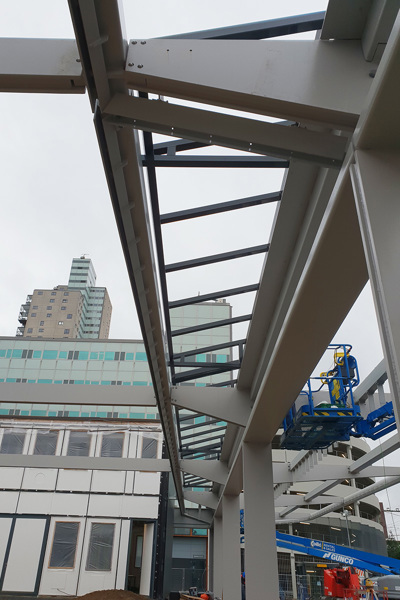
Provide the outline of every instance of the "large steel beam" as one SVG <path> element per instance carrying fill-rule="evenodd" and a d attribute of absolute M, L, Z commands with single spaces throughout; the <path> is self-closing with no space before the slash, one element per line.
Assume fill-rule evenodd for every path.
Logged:
<path fill-rule="evenodd" d="M 1 38 L 0 43 L 0 91 L 5 92 L 50 93 L 85 93 L 86 86 L 79 54 L 75 40 L 61 39 L 35 39 Z"/>
<path fill-rule="evenodd" d="M 182 387 L 172 388 L 172 402 L 175 406 L 220 419 L 241 426 L 245 426 L 249 418 L 251 407 L 248 395 L 235 389 L 225 388 L 218 389 L 210 388 Z"/>
<path fill-rule="evenodd" d="M 120 78 L 109 78 L 107 73 L 124 66 L 126 49 L 125 33 L 122 29 L 121 9 L 119 0 L 111 0 L 106 3 L 99 3 L 92 0 L 69 0 L 71 13 L 92 106 L 95 111 L 95 124 L 108 185 L 129 276 L 136 305 L 163 430 L 179 505 L 183 512 L 184 506 L 181 472 L 180 472 L 174 419 L 169 394 L 170 383 L 165 352 L 159 292 L 155 274 L 157 270 L 155 262 L 138 134 L 127 128 L 116 131 L 113 126 L 103 122 L 101 111 L 114 93 L 129 94 Z M 101 35 L 106 30 L 107 36 Z"/>
<path fill-rule="evenodd" d="M 337 128 L 354 128 L 364 104 L 364 100 L 372 81 L 368 74 L 372 66 L 364 60 L 360 41 L 279 40 L 249 41 L 178 40 L 155 39 L 129 45 L 125 75 L 128 87 L 152 93 L 267 115 L 299 122 L 314 122 Z M 193 137 L 177 133 L 181 137 Z M 347 90 L 344 95 L 338 90 Z"/>
<path fill-rule="evenodd" d="M 400 448 L 400 438 L 398 432 L 390 438 L 380 443 L 377 447 L 366 454 L 357 460 L 348 468 L 351 473 L 360 473 L 363 469 L 384 458 L 399 448 Z"/>
<path fill-rule="evenodd" d="M 366 466 L 359 470 L 355 473 L 350 471 L 350 465 L 318 465 L 313 467 L 308 470 L 297 470 L 291 473 L 287 470 L 285 463 L 274 463 L 274 480 L 275 484 L 286 483 L 309 482 L 325 480 L 336 480 L 339 482 L 345 479 L 352 479 L 362 477 L 374 477 L 395 476 L 400 475 L 400 467 L 371 466 Z"/>
<path fill-rule="evenodd" d="M 126 125 L 135 129 L 140 129 L 170 136 L 188 137 L 194 140 L 258 154 L 276 156 L 286 159 L 297 158 L 321 165 L 338 168 L 342 165 L 348 139 L 342 136 L 313 131 L 300 127 L 288 127 L 241 117 L 173 104 L 160 100 L 150 100 L 117 93 L 111 100 L 104 111 L 109 121 L 117 126 Z"/>

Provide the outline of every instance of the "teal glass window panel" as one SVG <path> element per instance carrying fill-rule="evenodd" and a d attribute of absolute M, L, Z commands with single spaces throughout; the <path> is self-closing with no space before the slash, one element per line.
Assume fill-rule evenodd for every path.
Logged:
<path fill-rule="evenodd" d="M 123 382 L 123 384 L 121 385 L 128 386 L 126 385 L 130 386 L 131 384 L 131 382 Z"/>
<path fill-rule="evenodd" d="M 192 535 L 202 536 L 206 536 L 207 534 L 207 529 L 197 529 L 197 528 L 192 530 Z M 201 491 L 204 489 L 202 488 L 198 488 L 199 491 Z"/>
<path fill-rule="evenodd" d="M 16 383 L 16 378 L 6 378 L 6 382 Z"/>
<path fill-rule="evenodd" d="M 84 380 L 75 380 L 75 382 L 73 383 L 78 384 L 84 384 Z"/>
<path fill-rule="evenodd" d="M 24 416 L 28 416 L 30 414 L 28 410 L 23 410 L 25 411 L 21 411 L 21 415 Z"/>
<path fill-rule="evenodd" d="M 47 415 L 47 411 L 43 410 L 32 410 L 31 413 L 32 416 L 45 416 Z"/>
<path fill-rule="evenodd" d="M 6 353 L 6 357 L 9 358 L 10 358 L 12 354 L 12 350 L 10 349 L 8 349 Z"/>
<path fill-rule="evenodd" d="M 204 387 L 207 385 L 204 383 L 195 383 L 195 387 Z"/>
<path fill-rule="evenodd" d="M 196 362 L 206 362 L 206 355 L 204 354 L 198 354 L 196 357 Z"/>
<path fill-rule="evenodd" d="M 62 380 L 56 380 L 55 379 L 54 384 L 62 384 Z"/>
<path fill-rule="evenodd" d="M 59 353 L 55 350 L 45 350 L 44 349 L 42 358 L 45 359 L 56 359 L 58 354 Z"/>
<path fill-rule="evenodd" d="M 139 419 L 145 419 L 145 414 L 143 413 L 131 413 L 129 414 L 130 418 Z"/>
<path fill-rule="evenodd" d="M 2 409 L 4 408 L 0 409 L 0 415 L 8 415 L 9 413 L 9 409 Z"/>
<path fill-rule="evenodd" d="M 0 352 L 0 358 L 3 357 L 7 356 L 6 355 L 6 351 L 5 349 L 1 349 Z"/>
<path fill-rule="evenodd" d="M 12 352 L 12 357 L 15 358 L 21 358 L 22 356 L 22 349 L 14 349 Z"/>
<path fill-rule="evenodd" d="M 88 360 L 89 354 L 89 352 L 87 351 L 79 351 L 78 360 Z"/>
<path fill-rule="evenodd" d="M 132 352 L 127 352 L 125 358 L 125 360 L 129 361 L 133 361 L 134 355 L 134 353 Z M 1 357 L 1 353 L 0 355 Z"/>
<path fill-rule="evenodd" d="M 90 413 L 86 412 L 82 412 L 81 415 L 81 417 L 89 417 L 90 415 Z"/>
<path fill-rule="evenodd" d="M 155 419 L 155 415 L 153 414 L 147 414 L 146 417 L 146 419 Z"/>
<path fill-rule="evenodd" d="M 69 417 L 79 417 L 80 415 L 80 411 L 70 411 L 69 413 Z"/>
<path fill-rule="evenodd" d="M 136 352 L 136 360 L 139 361 L 147 361 L 147 356 L 145 352 Z"/>
<path fill-rule="evenodd" d="M 97 412 L 96 415 L 98 418 L 105 418 L 107 417 L 107 413 L 105 412 Z"/>
<path fill-rule="evenodd" d="M 34 379 L 28 379 L 28 383 L 36 383 L 36 380 Z"/>
<path fill-rule="evenodd" d="M 4 382 L 4 378 L 2 378 L 1 377 L 0 382 Z"/>
<path fill-rule="evenodd" d="M 111 381 L 101 381 L 101 385 L 111 385 Z"/>
<path fill-rule="evenodd" d="M 33 358 L 41 358 L 42 354 L 42 352 L 37 350 L 36 349 L 33 353 Z"/>
<path fill-rule="evenodd" d="M 90 355 L 90 359 L 97 360 L 98 358 L 99 353 L 97 352 L 91 352 Z"/>
<path fill-rule="evenodd" d="M 110 360 L 114 360 L 115 353 L 113 352 L 105 352 L 105 359 L 106 361 Z"/>
<path fill-rule="evenodd" d="M 225 354 L 221 355 L 217 354 L 216 357 L 216 362 L 219 363 L 226 363 L 228 359 L 228 356 Z"/>
<path fill-rule="evenodd" d="M 99 360 L 104 360 L 104 352 L 99 352 Z"/>
<path fill-rule="evenodd" d="M 119 413 L 119 418 L 124 419 L 128 418 L 128 414 L 126 413 Z"/>
<path fill-rule="evenodd" d="M 53 411 L 48 411 L 48 416 L 51 417 L 55 417 L 57 416 L 57 412 Z"/>
<path fill-rule="evenodd" d="M 147 382 L 143 381 L 134 381 L 133 384 L 135 386 L 147 386 Z"/>
<path fill-rule="evenodd" d="M 90 385 L 91 382 L 89 380 L 85 380 L 84 384 L 86 385 Z"/>
<path fill-rule="evenodd" d="M 91 385 L 99 385 L 99 382 L 97 381 L 91 381 Z"/>
<path fill-rule="evenodd" d="M 51 384 L 53 380 L 51 379 L 38 379 L 38 383 L 40 383 Z"/>
<path fill-rule="evenodd" d="M 196 417 L 195 419 L 195 423 L 204 423 L 206 421 L 206 417 L 204 416 L 199 416 L 201 417 Z"/>
<path fill-rule="evenodd" d="M 92 418 L 97 416 L 97 413 L 92 411 L 90 414 L 90 418 L 91 416 Z"/>
<path fill-rule="evenodd" d="M 67 352 L 65 351 L 60 351 L 59 354 L 59 358 L 62 359 L 67 359 Z"/>

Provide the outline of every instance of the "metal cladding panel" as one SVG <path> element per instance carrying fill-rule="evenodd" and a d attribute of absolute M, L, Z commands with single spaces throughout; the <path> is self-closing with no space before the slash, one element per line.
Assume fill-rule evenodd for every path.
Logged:
<path fill-rule="evenodd" d="M 15 513 L 18 501 L 19 492 L 15 491 L 0 491 L 0 504 L 2 513 Z"/>
<path fill-rule="evenodd" d="M 2 489 L 19 489 L 21 486 L 23 475 L 24 468 L 2 467 L 0 469 L 0 485 Z"/>
<path fill-rule="evenodd" d="M 46 492 L 38 493 L 40 492 L 21 492 L 18 504 L 17 512 L 20 514 L 51 514 L 52 499 L 54 494 Z"/>
<path fill-rule="evenodd" d="M 0 573 L 3 568 L 3 563 L 9 538 L 9 535 L 11 527 L 12 519 L 10 518 L 0 518 Z"/>
<path fill-rule="evenodd" d="M 158 497 L 160 486 L 160 474 L 158 473 L 136 472 L 135 475 L 134 490 L 133 488 L 134 494 L 141 495 L 157 495 Z"/>
<path fill-rule="evenodd" d="M 39 591 L 39 595 L 50 595 L 57 596 L 61 593 L 67 595 L 75 596 L 77 592 L 77 588 L 84 533 L 84 519 L 75 517 L 62 517 L 58 518 L 53 518 L 50 527 L 47 546 L 44 560 L 44 564 Z M 49 564 L 52 548 L 56 521 L 71 522 L 80 522 L 73 568 L 64 569 L 60 568 L 49 568 Z"/>
<path fill-rule="evenodd" d="M 125 486 L 124 492 L 127 494 L 132 494 L 133 492 L 133 488 L 135 476 L 135 472 L 131 471 L 127 471 L 126 473 Z"/>
<path fill-rule="evenodd" d="M 90 487 L 92 472 L 87 470 L 66 470 L 60 469 L 59 472 L 56 490 L 75 491 L 89 491 Z"/>
<path fill-rule="evenodd" d="M 12 542 L 2 589 L 3 592 L 23 592 L 30 593 L 34 592 L 41 555 L 41 550 L 46 524 L 46 519 L 18 519 L 15 526 Z"/>
<path fill-rule="evenodd" d="M 107 492 L 123 493 L 125 486 L 125 471 L 93 471 L 93 476 L 92 480 L 91 491 L 96 492 L 100 492 L 109 493 Z"/>
<path fill-rule="evenodd" d="M 56 482 L 57 476 L 57 469 L 46 469 L 26 468 L 24 474 L 22 484 L 22 489 L 38 490 L 51 490 L 55 489 Z"/>
<path fill-rule="evenodd" d="M 117 495 L 105 495 L 97 494 L 91 496 L 89 501 L 89 505 L 87 511 L 88 516 L 99 516 L 108 517 L 106 516 L 121 517 L 121 510 L 122 500 L 123 496 Z"/>
<path fill-rule="evenodd" d="M 120 533 L 120 529 L 121 521 L 114 519 L 100 521 L 106 523 L 114 525 L 114 529 L 113 544 L 110 570 L 105 571 L 101 570 L 88 570 L 86 561 L 88 556 L 92 526 L 99 523 L 99 521 L 88 519 L 85 536 L 83 550 L 83 559 L 82 564 L 83 568 L 81 569 L 78 588 L 77 595 L 81 596 L 93 591 L 115 589 L 115 584 L 117 571 Z"/>
<path fill-rule="evenodd" d="M 87 514 L 86 513 L 88 498 L 88 494 L 69 494 L 58 493 L 52 495 L 51 514 L 77 515 L 78 516 Z"/>
<path fill-rule="evenodd" d="M 126 572 L 127 562 L 129 555 L 130 530 L 131 526 L 131 522 L 126 520 L 121 522 L 121 528 L 119 548 L 118 553 L 119 553 L 117 571 L 116 585 L 116 589 L 125 589 L 126 580 Z"/>
<path fill-rule="evenodd" d="M 158 503 L 159 499 L 158 496 L 124 496 L 122 499 L 122 503 L 121 516 L 140 519 L 157 519 L 158 513 Z"/>

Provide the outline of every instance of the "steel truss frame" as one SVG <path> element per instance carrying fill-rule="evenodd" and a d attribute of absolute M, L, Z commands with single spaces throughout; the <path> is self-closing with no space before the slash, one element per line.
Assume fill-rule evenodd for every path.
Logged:
<path fill-rule="evenodd" d="M 15 50 L 8 64 L 9 51 L 0 53 L 0 85 L 2 90 L 78 93 L 88 90 L 103 163 L 143 335 L 180 510 L 186 514 L 185 498 L 211 508 L 218 519 L 225 504 L 225 514 L 230 515 L 229 500 L 243 489 L 242 459 L 249 465 L 253 446 L 267 448 L 295 398 L 369 277 L 377 304 L 387 367 L 373 385 L 365 384 L 367 396 L 378 390 L 387 369 L 397 418 L 400 413 L 399 365 L 400 339 L 395 306 L 399 293 L 398 267 L 386 264 L 383 258 L 399 252 L 393 229 L 399 210 L 394 199 L 399 190 L 400 126 L 397 111 L 400 101 L 400 20 L 386 1 L 379 16 L 371 2 L 355 14 L 350 0 L 339 9 L 331 2 L 324 22 L 322 13 L 179 36 L 128 45 L 121 23 L 119 1 L 68 0 L 77 42 L 49 40 L 1 41 Z M 246 208 L 265 202 L 279 202 L 270 242 L 257 250 L 266 254 L 260 283 L 172 301 L 168 296 L 167 279 L 162 240 L 162 225 L 224 211 Z M 251 321 L 247 337 L 223 347 L 239 346 L 239 361 L 175 373 L 183 358 L 194 356 L 195 352 L 174 353 L 169 309 L 197 302 L 256 291 L 253 314 L 232 318 Z M 156 167 L 175 167 L 286 168 L 282 191 L 160 216 Z M 336 498 L 325 494 L 338 480 L 382 472 L 371 466 L 379 457 L 374 450 L 342 471 L 324 468 L 325 481 L 295 504 L 281 492 L 305 475 L 299 466 L 308 463 L 307 482 L 321 476 L 315 456 L 301 453 L 286 475 L 275 468 L 277 505 L 290 509 L 315 501 L 328 504 L 323 514 L 334 510 Z M 186 417 L 179 416 L 180 408 L 213 418 L 216 432 L 227 422 L 223 441 L 184 443 L 184 454 L 201 456 L 209 460 L 183 460 L 179 451 Z M 338 262 L 334 250 L 339 230 L 348 259 L 341 273 L 341 296 L 334 298 L 319 273 L 334 270 Z M 174 383 L 227 368 L 232 378 L 208 388 L 175 388 Z M 320 28 L 319 39 L 302 46 L 269 39 L 260 49 L 257 40 Z M 201 109 L 202 103 L 276 117 L 285 121 L 272 123 Z M 224 146 L 245 151 L 245 156 L 183 155 L 184 151 L 206 146 Z M 260 63 L 274 47 L 279 47 L 280 61 L 272 61 L 269 76 L 252 94 Z M 180 269 L 221 259 L 221 255 L 180 262 Z M 240 65 L 233 82 L 225 65 L 229 54 Z M 153 145 L 152 132 L 161 132 L 179 140 Z M 177 97 L 178 104 L 149 99 L 152 93 Z M 181 62 L 191 50 L 196 57 L 190 74 Z M 185 484 L 210 488 L 208 494 L 184 491 Z M 344 501 L 355 501 L 377 489 L 371 486 Z M 384 445 L 387 454 L 399 446 L 398 436 Z M 35 49 L 35 60 L 25 66 L 27 46 Z M 374 198 L 384 198 L 384 218 L 374 205 Z M 229 260 L 255 250 L 247 248 L 229 253 Z M 392 485 L 400 480 L 396 470 L 382 485 Z M 144 167 L 149 181 L 150 206 L 146 199 Z M 140 147 L 138 130 L 144 131 L 144 156 Z M 169 68 L 165 67 L 164 53 L 174 55 Z M 179 105 L 180 99 L 197 103 L 196 108 Z M 299 356 L 298 349 L 306 334 L 306 350 Z M 45 60 L 51 44 L 53 61 Z M 221 349 L 219 344 L 196 352 Z M 223 50 L 216 60 L 215 43 Z M 292 367 L 291 378 L 286 377 L 288 364 Z M 380 181 L 379 172 L 385 172 L 385 182 Z M 379 63 L 381 47 L 387 47 Z"/>

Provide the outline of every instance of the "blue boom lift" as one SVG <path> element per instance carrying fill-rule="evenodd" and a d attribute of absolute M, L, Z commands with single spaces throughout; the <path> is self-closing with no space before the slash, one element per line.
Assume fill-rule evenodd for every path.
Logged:
<path fill-rule="evenodd" d="M 283 422 L 284 432 L 281 439 L 281 448 L 293 450 L 312 449 L 323 449 L 338 441 L 348 441 L 350 436 L 377 439 L 396 429 L 396 425 L 392 403 L 389 402 L 372 412 L 365 419 L 361 416 L 359 407 L 354 403 L 353 388 L 359 384 L 359 375 L 357 361 L 351 354 L 352 347 L 347 344 L 332 344 L 327 348 L 333 350 L 334 362 L 333 367 L 328 371 L 309 379 L 297 402 L 291 408 Z M 326 385 L 328 389 L 328 401 L 314 405 L 314 395 L 321 391 Z M 304 404 L 300 402 L 304 397 Z M 296 405 L 301 404 L 297 409 Z"/>

